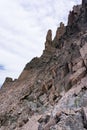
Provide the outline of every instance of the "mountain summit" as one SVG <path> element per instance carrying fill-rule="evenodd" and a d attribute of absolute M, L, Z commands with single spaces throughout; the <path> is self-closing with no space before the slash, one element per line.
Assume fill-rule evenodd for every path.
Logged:
<path fill-rule="evenodd" d="M 7 77 L 5 81 L 0 90 L 0 130 L 87 130 L 87 0 L 82 0 L 82 4 L 73 7 L 73 10 L 69 12 L 67 27 L 61 22 L 59 27 L 57 28 L 56 35 L 52 41 L 52 31 L 53 30 L 49 29 L 46 36 L 45 47 L 42 54 L 40 58 L 36 57 L 30 62 L 26 64 L 25 68 L 20 75 L 18 79 L 14 80 L 11 78 Z"/>

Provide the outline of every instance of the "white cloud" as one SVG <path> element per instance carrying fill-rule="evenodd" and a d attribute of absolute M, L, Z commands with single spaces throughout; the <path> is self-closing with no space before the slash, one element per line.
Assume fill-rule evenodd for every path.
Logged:
<path fill-rule="evenodd" d="M 10 76 L 14 78 L 17 78 L 21 72 L 27 62 L 29 62 L 33 57 L 41 55 L 44 48 L 45 37 L 46 33 L 49 28 L 53 30 L 53 36 L 54 36 L 56 29 L 61 21 L 62 21 L 65 23 L 67 23 L 67 18 L 69 10 L 71 9 L 74 4 L 78 4 L 81 3 L 81 0 L 60 0 L 34 0 L 3 0 L 1 1 L 0 2 L 0 64 L 4 66 L 5 70 L 0 70 L 0 83 L 1 85 L 5 78 L 5 77 Z"/>

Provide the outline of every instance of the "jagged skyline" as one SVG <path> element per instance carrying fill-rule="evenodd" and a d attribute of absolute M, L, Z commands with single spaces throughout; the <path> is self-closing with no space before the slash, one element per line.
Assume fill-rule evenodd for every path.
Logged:
<path fill-rule="evenodd" d="M 73 9 L 69 12 L 68 19 L 68 23 L 66 26 L 61 22 L 59 27 L 57 29 L 54 39 L 52 39 L 52 31 L 50 28 L 47 32 L 45 38 L 45 47 L 41 56 L 39 57 L 34 57 L 31 61 L 26 64 L 19 77 L 15 80 L 9 77 L 6 77 L 5 81 L 0 90 L 0 130 L 68 130 L 87 130 L 87 0 L 84 0 L 82 4 L 74 6 Z M 5 69 L 2 64 L 0 69 L 4 70 Z"/>
<path fill-rule="evenodd" d="M 51 0 L 44 0 L 40 1 L 32 0 L 31 2 L 28 0 L 24 1 L 16 0 L 4 0 L 0 2 L 0 10 L 1 8 L 0 15 L 0 84 L 2 84 L 5 78 L 5 77 L 10 76 L 13 78 L 15 78 L 19 75 L 26 63 L 30 61 L 33 57 L 38 56 L 40 56 L 42 53 L 43 48 L 44 50 L 44 45 L 46 33 L 49 28 L 51 28 L 53 32 L 53 37 L 55 33 L 55 32 L 61 21 L 65 23 L 67 22 L 67 18 L 69 10 L 72 9 L 72 6 L 81 3 L 81 0 L 67 0 L 65 3 L 64 0 L 58 1 L 60 0 L 54 0 L 54 2 Z"/>

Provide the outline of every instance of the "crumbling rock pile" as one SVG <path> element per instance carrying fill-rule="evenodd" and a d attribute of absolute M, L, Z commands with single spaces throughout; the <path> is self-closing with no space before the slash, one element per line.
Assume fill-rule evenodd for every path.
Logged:
<path fill-rule="evenodd" d="M 60 27 L 57 29 L 55 38 L 52 41 L 52 31 L 48 30 L 46 38 L 45 46 L 45 50 L 40 58 L 36 57 L 29 63 L 27 63 L 23 71 L 20 75 L 18 79 L 14 81 L 10 78 L 6 78 L 5 82 L 2 87 L 0 91 L 0 130 L 87 130 L 87 0 L 83 0 L 81 5 L 74 6 L 68 17 L 68 23 L 65 27 L 63 23 L 60 23 Z"/>

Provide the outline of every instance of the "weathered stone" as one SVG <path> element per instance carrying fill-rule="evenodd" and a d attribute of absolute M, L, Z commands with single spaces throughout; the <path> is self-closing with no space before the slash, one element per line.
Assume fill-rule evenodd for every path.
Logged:
<path fill-rule="evenodd" d="M 19 130 L 38 130 L 38 126 L 39 126 L 38 120 L 39 120 L 41 116 L 37 116 L 39 115 L 35 116 L 32 116 L 30 120 L 29 118 L 29 121 L 23 126 L 24 127 Z"/>
<path fill-rule="evenodd" d="M 82 5 L 83 7 L 87 5 L 87 0 L 82 0 Z"/>
<path fill-rule="evenodd" d="M 47 95 L 45 93 L 43 96 L 42 94 L 39 98 L 39 99 L 41 103 L 45 103 L 47 99 Z"/>
<path fill-rule="evenodd" d="M 80 10 L 81 6 L 78 5 L 73 7 L 74 14 L 79 15 L 80 14 Z"/>
<path fill-rule="evenodd" d="M 86 68 L 84 67 L 77 70 L 77 71 L 70 76 L 70 80 L 72 84 L 72 85 L 76 84 L 79 80 L 85 76 L 86 72 Z"/>
<path fill-rule="evenodd" d="M 31 110 L 36 111 L 37 109 L 37 103 L 33 102 L 29 102 L 28 105 L 31 109 Z"/>
<path fill-rule="evenodd" d="M 5 82 L 12 82 L 14 80 L 12 78 L 8 77 L 5 79 Z"/>
<path fill-rule="evenodd" d="M 55 119 L 53 118 L 54 119 L 50 119 L 50 121 L 45 125 L 44 130 L 49 130 L 51 126 L 55 125 L 56 123 Z"/>
<path fill-rule="evenodd" d="M 84 66 L 83 60 L 81 58 L 80 61 L 79 61 L 75 64 L 73 65 L 72 70 L 73 72 L 77 72 L 76 71 Z"/>
<path fill-rule="evenodd" d="M 87 129 L 87 107 L 83 107 L 82 112 L 83 119 L 84 127 L 85 128 Z"/>
<path fill-rule="evenodd" d="M 24 70 L 19 77 L 19 80 L 23 80 L 26 79 L 26 78 L 29 73 L 29 71 L 28 70 Z"/>
<path fill-rule="evenodd" d="M 68 25 L 72 25 L 73 24 L 75 19 L 74 15 L 74 11 L 70 11 L 69 13 L 68 20 Z"/>
<path fill-rule="evenodd" d="M 86 3 L 81 4 L 83 5 L 74 6 L 72 10 L 69 15 L 68 25 L 66 26 L 62 23 L 60 23 L 60 27 L 57 30 L 54 40 L 52 40 L 52 32 L 50 29 L 47 33 L 45 45 L 45 49 L 41 57 L 36 57 L 27 64 L 26 65 L 23 71 L 17 80 L 13 81 L 11 79 L 7 79 L 6 84 L 5 82 L 0 90 L 0 130 L 57 130 L 86 130 L 87 122 L 87 114 L 86 110 L 87 106 L 87 22 L 86 11 L 87 13 Z"/>
<path fill-rule="evenodd" d="M 52 31 L 50 30 L 48 30 L 46 38 L 45 46 L 45 50 L 49 50 L 51 48 L 52 44 Z"/>
<path fill-rule="evenodd" d="M 43 93 L 47 93 L 48 89 L 48 87 L 46 83 L 44 82 L 42 86 L 42 89 Z"/>
<path fill-rule="evenodd" d="M 57 40 L 61 38 L 62 35 L 63 37 L 64 32 L 65 34 L 66 28 L 62 22 L 60 24 L 60 28 L 59 26 L 56 32 L 56 37 L 55 37 Z"/>
<path fill-rule="evenodd" d="M 81 55 L 83 59 L 84 59 L 84 58 L 87 53 L 87 44 L 85 44 L 80 50 Z"/>
<path fill-rule="evenodd" d="M 87 43 L 85 43 L 85 45 L 80 49 L 80 53 L 83 59 L 86 66 L 87 68 Z"/>
<path fill-rule="evenodd" d="M 48 42 L 52 42 L 52 31 L 50 30 L 49 29 L 47 33 L 46 40 Z"/>

